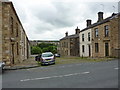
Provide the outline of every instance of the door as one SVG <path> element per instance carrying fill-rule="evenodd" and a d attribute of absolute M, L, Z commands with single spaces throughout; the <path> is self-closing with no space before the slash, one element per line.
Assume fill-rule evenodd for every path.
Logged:
<path fill-rule="evenodd" d="M 88 46 L 89 54 L 89 58 L 91 55 L 91 48 L 89 44 Z"/>
<path fill-rule="evenodd" d="M 105 43 L 105 56 L 109 56 L 109 44 L 107 43 Z"/>
<path fill-rule="evenodd" d="M 11 51 L 12 59 L 11 57 L 12 63 L 13 65 L 14 63 L 14 44 L 13 43 L 11 47 Z"/>

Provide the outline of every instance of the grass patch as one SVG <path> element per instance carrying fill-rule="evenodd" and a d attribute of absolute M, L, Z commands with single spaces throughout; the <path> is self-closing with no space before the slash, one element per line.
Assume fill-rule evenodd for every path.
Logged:
<path fill-rule="evenodd" d="M 61 58 L 56 58 L 56 64 L 66 64 L 75 63 L 88 62 L 95 62 L 108 61 L 114 60 L 114 58 L 94 58 L 82 57 L 84 58 L 80 57 L 59 57 Z"/>

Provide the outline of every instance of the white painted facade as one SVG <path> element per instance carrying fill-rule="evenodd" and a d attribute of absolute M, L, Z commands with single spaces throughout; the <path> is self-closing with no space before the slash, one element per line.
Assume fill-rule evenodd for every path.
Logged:
<path fill-rule="evenodd" d="M 79 38 L 80 42 L 80 57 L 91 57 L 92 55 L 92 46 L 91 42 L 92 30 L 90 29 L 82 31 L 81 31 L 79 35 L 80 39 Z M 88 40 L 89 36 L 88 38 L 88 33 L 91 33 L 89 34 L 90 38 L 90 41 Z M 82 36 L 84 33 L 84 41 L 82 40 Z M 84 51 L 83 49 L 84 46 Z"/>

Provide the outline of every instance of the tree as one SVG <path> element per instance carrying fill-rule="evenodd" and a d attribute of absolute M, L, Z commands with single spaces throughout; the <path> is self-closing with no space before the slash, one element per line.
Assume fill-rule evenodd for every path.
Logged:
<path fill-rule="evenodd" d="M 31 48 L 31 54 L 41 54 L 42 53 L 42 49 L 40 47 L 34 46 L 32 47 Z"/>
<path fill-rule="evenodd" d="M 31 48 L 31 53 L 34 54 L 38 54 L 46 52 L 51 52 L 55 54 L 56 52 L 57 54 L 57 46 L 53 44 L 47 43 L 42 43 L 38 44 L 38 45 Z"/>
<path fill-rule="evenodd" d="M 50 46 L 54 46 L 54 44 L 46 43 L 41 43 L 37 45 L 37 46 L 41 48 L 41 49 L 46 48 Z"/>
<path fill-rule="evenodd" d="M 50 52 L 48 48 L 48 47 L 44 48 L 43 47 L 42 52 Z"/>

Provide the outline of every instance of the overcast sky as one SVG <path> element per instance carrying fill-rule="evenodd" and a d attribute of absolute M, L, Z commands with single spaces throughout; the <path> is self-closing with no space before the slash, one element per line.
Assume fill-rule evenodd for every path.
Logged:
<path fill-rule="evenodd" d="M 85 0 L 9 0 L 12 1 L 22 24 L 24 28 L 29 39 L 30 40 L 58 40 L 64 37 L 65 36 L 65 32 L 68 31 L 69 36 L 70 35 L 75 33 L 75 30 L 77 26 L 78 26 L 80 30 L 84 29 L 86 26 L 86 21 L 87 19 L 91 19 L 93 24 L 94 23 L 97 21 L 98 17 L 97 13 L 100 11 L 103 11 L 104 13 L 104 18 L 108 17 L 109 16 L 114 12 L 118 12 L 118 1 L 116 0 L 112 0 L 109 2 L 105 0 L 100 0 L 101 2 L 96 2 L 94 1 L 88 2 Z M 107 2 L 102 2 L 104 1 L 106 1 Z"/>

